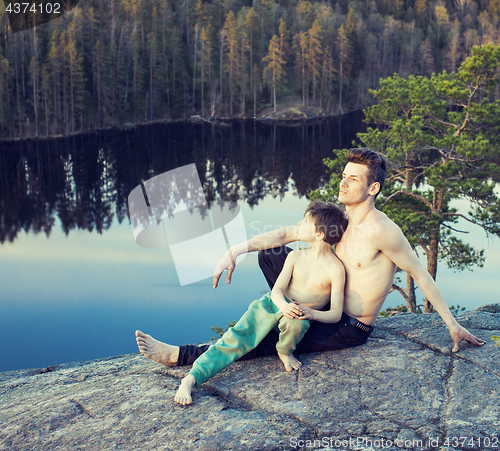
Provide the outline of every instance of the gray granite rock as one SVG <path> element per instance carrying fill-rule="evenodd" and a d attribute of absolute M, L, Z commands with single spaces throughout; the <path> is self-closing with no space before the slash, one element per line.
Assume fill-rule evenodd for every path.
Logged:
<path fill-rule="evenodd" d="M 460 315 L 459 322 L 488 343 L 480 349 L 464 343 L 459 353 L 451 354 L 452 343 L 447 329 L 438 315 L 402 314 L 377 320 L 375 331 L 365 345 L 347 350 L 299 355 L 304 367 L 298 372 L 286 373 L 276 356 L 235 363 L 195 391 L 193 405 L 182 407 L 172 401 L 180 380 L 190 367 L 166 368 L 136 354 L 88 362 L 67 364 L 38 370 L 23 370 L 0 374 L 0 450 L 255 450 L 314 449 L 331 450 L 424 450 L 447 451 L 462 449 L 499 450 L 500 412 L 499 380 L 500 374 L 500 350 L 489 337 L 500 334 L 500 309 L 495 304 Z"/>

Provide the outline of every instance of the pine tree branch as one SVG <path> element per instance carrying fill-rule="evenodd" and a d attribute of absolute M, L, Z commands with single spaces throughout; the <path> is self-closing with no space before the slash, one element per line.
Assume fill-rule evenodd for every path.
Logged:
<path fill-rule="evenodd" d="M 416 182 L 416 181 L 419 177 L 423 176 L 423 173 L 422 172 L 418 174 L 413 178 L 412 183 L 412 187 Z"/>
<path fill-rule="evenodd" d="M 451 160 L 462 162 L 470 163 L 480 161 L 484 159 L 484 157 L 474 158 L 476 159 L 466 158 L 468 159 L 455 157 L 450 155 L 450 153 L 445 152 L 443 149 L 435 147 L 429 146 L 431 147 L 423 147 L 423 150 L 434 150 L 440 153 L 442 157 Z M 425 168 L 425 165 L 424 167 L 421 168 Z"/>
<path fill-rule="evenodd" d="M 429 253 L 429 250 L 427 246 L 420 240 L 419 241 L 419 246 L 423 249 L 425 254 L 426 254 L 427 257 Z"/>
<path fill-rule="evenodd" d="M 390 292 L 394 291 L 398 291 L 404 298 L 408 303 L 409 299 L 409 298 L 405 290 L 402 289 L 402 288 L 395 284 L 392 284 L 392 286 Z"/>
<path fill-rule="evenodd" d="M 441 215 L 445 216 L 449 216 L 460 217 L 471 223 L 479 226 L 483 228 L 484 228 L 483 224 L 477 222 L 470 219 L 464 215 L 463 214 L 455 213 L 444 213 Z"/>
<path fill-rule="evenodd" d="M 466 128 L 470 120 L 470 113 L 469 113 L 473 97 L 474 97 L 478 90 L 480 86 L 480 81 L 478 75 L 476 85 L 473 90 L 470 94 L 467 105 L 465 109 L 466 113 L 466 116 L 463 123 L 459 126 L 454 135 L 456 137 L 460 135 Z"/>
<path fill-rule="evenodd" d="M 432 210 L 433 207 L 431 203 L 424 197 L 420 195 L 418 195 L 412 192 L 404 190 L 399 190 L 388 197 L 385 201 L 381 207 L 381 208 L 385 207 L 387 203 L 399 194 L 403 194 L 405 195 L 421 201 L 424 203 Z"/>
<path fill-rule="evenodd" d="M 467 234 L 470 232 L 468 231 L 464 231 L 456 229 L 444 223 L 442 223 L 443 226 L 448 228 L 456 232 L 461 233 Z"/>

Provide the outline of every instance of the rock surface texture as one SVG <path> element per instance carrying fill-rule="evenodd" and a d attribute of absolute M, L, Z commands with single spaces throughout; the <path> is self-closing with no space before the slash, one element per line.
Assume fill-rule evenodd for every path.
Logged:
<path fill-rule="evenodd" d="M 340 351 L 298 355 L 304 366 L 299 372 L 286 373 L 277 357 L 268 357 L 234 364 L 194 392 L 194 403 L 189 406 L 179 406 L 172 400 L 180 381 L 190 367 L 166 368 L 136 354 L 83 363 L 66 364 L 39 370 L 24 370 L 0 374 L 0 450 L 247 450 L 317 449 L 336 450 L 500 450 L 500 350 L 491 339 L 491 335 L 500 335 L 500 309 L 496 306 L 487 306 L 459 316 L 459 322 L 488 343 L 479 349 L 463 342 L 460 353 L 451 354 L 452 343 L 447 329 L 438 315 L 401 314 L 390 318 L 379 318 L 374 332 L 365 346 Z"/>

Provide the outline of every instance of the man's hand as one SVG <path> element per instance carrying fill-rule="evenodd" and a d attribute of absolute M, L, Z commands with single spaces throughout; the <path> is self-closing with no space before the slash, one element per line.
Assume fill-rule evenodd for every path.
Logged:
<path fill-rule="evenodd" d="M 450 334 L 455 344 L 452 350 L 452 354 L 458 352 L 460 348 L 460 343 L 464 340 L 476 346 L 482 346 L 487 342 L 478 338 L 473 335 L 466 329 L 457 323 L 457 325 L 450 329 Z"/>
<path fill-rule="evenodd" d="M 217 288 L 219 280 L 223 272 L 227 269 L 226 281 L 229 285 L 231 282 L 231 278 L 235 268 L 236 264 L 235 259 L 233 253 L 230 248 L 223 256 L 219 261 L 216 268 L 213 278 L 213 288 Z"/>

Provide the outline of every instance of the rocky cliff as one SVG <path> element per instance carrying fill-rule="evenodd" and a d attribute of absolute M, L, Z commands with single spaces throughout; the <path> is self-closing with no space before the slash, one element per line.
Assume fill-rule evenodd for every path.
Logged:
<path fill-rule="evenodd" d="M 236 363 L 194 392 L 194 404 L 182 408 L 172 400 L 179 383 L 190 367 L 168 369 L 136 354 L 83 363 L 74 363 L 38 370 L 25 370 L 0 374 L 0 450 L 244 450 L 320 449 L 387 450 L 414 450 L 499 449 L 500 413 L 500 350 L 491 339 L 491 335 L 500 335 L 500 305 L 481 308 L 461 315 L 458 321 L 488 343 L 479 349 L 464 343 L 459 354 L 451 354 L 452 343 L 447 330 L 438 315 L 401 314 L 390 318 L 379 318 L 374 332 L 365 346 L 340 351 L 298 355 L 304 366 L 299 372 L 285 373 L 277 356 Z"/>

